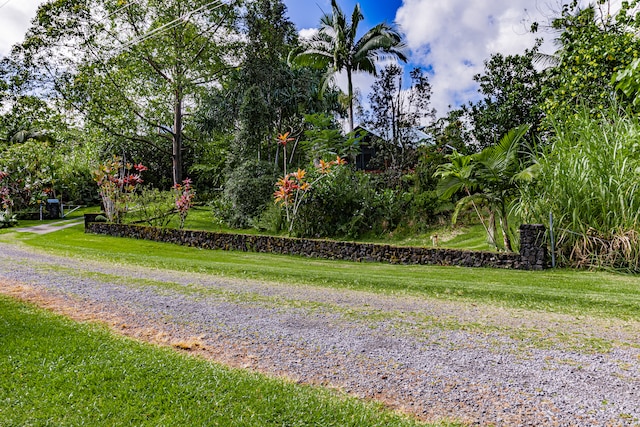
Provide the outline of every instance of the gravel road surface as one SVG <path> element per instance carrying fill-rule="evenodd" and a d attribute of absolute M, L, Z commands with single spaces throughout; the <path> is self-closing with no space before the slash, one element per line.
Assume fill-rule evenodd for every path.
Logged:
<path fill-rule="evenodd" d="M 367 399 L 376 399 L 426 421 L 460 420 L 470 425 L 527 426 L 615 426 L 640 425 L 640 322 L 599 319 L 504 308 L 478 304 L 295 285 L 236 280 L 212 276 L 68 259 L 0 243 L 0 291 L 32 301 L 79 319 L 102 320 L 121 333 L 193 351 L 230 365 L 251 369 L 301 382 L 330 386 Z"/>

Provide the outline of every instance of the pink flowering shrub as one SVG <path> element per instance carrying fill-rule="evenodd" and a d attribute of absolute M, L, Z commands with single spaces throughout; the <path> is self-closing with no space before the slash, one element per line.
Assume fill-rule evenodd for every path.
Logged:
<path fill-rule="evenodd" d="M 127 212 L 131 197 L 135 192 L 138 186 L 143 183 L 141 173 L 148 169 L 142 164 L 133 165 L 129 163 L 124 164 L 120 157 L 114 156 L 111 161 L 100 165 L 97 170 L 93 171 L 93 177 L 99 188 L 99 192 L 107 219 L 112 222 L 120 223 L 124 214 Z"/>
<path fill-rule="evenodd" d="M 11 210 L 13 206 L 12 191 L 9 181 L 9 173 L 0 170 L 0 206 L 2 210 L 0 210 L 0 228 L 10 227 L 17 224 L 16 216 L 11 213 Z"/>
<path fill-rule="evenodd" d="M 8 172 L 0 171 L 0 205 L 7 214 L 10 213 L 13 202 L 11 195 L 11 192 L 8 180 L 9 176 Z"/>
<path fill-rule="evenodd" d="M 177 211 L 179 215 L 180 223 L 179 228 L 182 229 L 184 228 L 184 224 L 190 209 L 193 205 L 193 201 L 195 196 L 195 192 L 191 186 L 192 181 L 187 177 L 181 184 L 177 183 L 173 187 L 176 197 L 175 203 Z"/>

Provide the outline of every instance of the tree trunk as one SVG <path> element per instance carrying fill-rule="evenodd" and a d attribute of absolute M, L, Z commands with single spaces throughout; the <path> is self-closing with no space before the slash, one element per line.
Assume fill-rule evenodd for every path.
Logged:
<path fill-rule="evenodd" d="M 352 69 L 346 66 L 347 77 L 348 83 L 348 112 L 349 128 L 349 132 L 353 132 L 354 128 L 354 119 L 353 96 Z"/>
<path fill-rule="evenodd" d="M 182 90 L 179 86 L 175 91 L 174 102 L 174 115 L 173 138 L 172 163 L 172 172 L 174 185 L 182 182 L 182 150 L 183 140 L 182 136 L 183 118 L 183 95 Z"/>
<path fill-rule="evenodd" d="M 508 233 L 508 219 L 506 214 L 503 209 L 503 212 L 501 213 L 500 224 L 502 229 L 503 235 L 503 241 L 505 250 L 511 252 L 513 251 L 510 239 Z"/>
<path fill-rule="evenodd" d="M 494 245 L 497 249 L 497 244 L 495 236 L 496 236 L 496 229 L 495 212 L 492 210 L 490 210 L 489 218 L 489 222 L 487 230 L 492 245 Z"/>

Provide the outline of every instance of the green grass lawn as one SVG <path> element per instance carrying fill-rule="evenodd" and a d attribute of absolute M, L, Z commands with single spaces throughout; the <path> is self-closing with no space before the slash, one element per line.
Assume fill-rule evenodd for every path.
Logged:
<path fill-rule="evenodd" d="M 340 288 L 478 302 L 509 307 L 603 317 L 640 320 L 640 280 L 635 276 L 620 275 L 604 272 L 557 270 L 534 272 L 475 268 L 395 265 L 322 260 L 280 255 L 205 250 L 162 243 L 84 234 L 82 225 L 43 235 L 11 233 L 0 235 L 0 241 L 19 242 L 35 248 L 70 257 L 191 272 L 200 272 L 214 275 Z"/>
<path fill-rule="evenodd" d="M 253 373 L 228 368 L 166 349 L 111 335 L 105 328 L 90 324 L 80 324 L 5 297 L 0 297 L 0 391 L 0 426 L 130 426 L 412 426 L 420 423 L 382 409 L 380 405 L 360 401 L 326 389 L 299 385 Z"/>
<path fill-rule="evenodd" d="M 491 251 L 495 250 L 489 243 L 484 228 L 479 224 L 474 224 L 467 226 L 444 226 L 436 227 L 426 233 L 416 234 L 407 232 L 389 233 L 377 236 L 366 236 L 356 240 L 362 242 L 388 244 L 403 246 L 414 246 L 433 247 L 431 235 L 438 234 L 438 247 L 444 248 Z M 196 206 L 190 211 L 185 224 L 186 229 L 248 234 L 271 234 L 253 228 L 239 229 L 232 229 L 215 219 L 210 208 L 201 206 Z M 167 227 L 178 228 L 179 224 L 178 218 L 174 215 Z M 279 235 L 286 236 L 284 231 Z"/>
<path fill-rule="evenodd" d="M 458 249 L 480 251 L 495 251 L 495 248 L 489 244 L 485 230 L 480 224 L 465 226 L 455 226 L 457 227 L 446 226 L 434 228 L 428 232 L 420 234 L 404 233 L 397 234 L 391 233 L 381 236 L 376 236 L 362 240 L 371 243 L 377 243 L 390 244 L 402 246 L 434 247 L 434 242 L 431 237 L 437 235 L 438 239 L 437 247 L 441 248 Z"/>

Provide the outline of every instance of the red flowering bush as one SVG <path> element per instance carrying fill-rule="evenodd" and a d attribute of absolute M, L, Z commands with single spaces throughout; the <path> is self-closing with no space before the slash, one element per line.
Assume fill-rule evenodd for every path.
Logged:
<path fill-rule="evenodd" d="M 16 216 L 11 214 L 11 210 L 13 206 L 12 191 L 9 181 L 9 173 L 0 170 L 0 206 L 2 210 L 0 212 L 0 228 L 9 227 L 17 224 Z"/>
<path fill-rule="evenodd" d="M 127 212 L 132 193 L 134 194 L 138 186 L 143 183 L 141 173 L 148 169 L 141 163 L 134 165 L 130 163 L 124 164 L 120 157 L 114 156 L 111 161 L 100 165 L 97 170 L 93 170 L 93 177 L 99 188 L 99 193 L 104 207 L 105 215 L 109 221 L 117 223 L 121 222 L 123 215 Z"/>
<path fill-rule="evenodd" d="M 6 213 L 10 213 L 11 208 L 13 205 L 13 201 L 11 196 L 11 192 L 8 181 L 9 173 L 2 171 L 0 171 L 0 205 Z"/>

